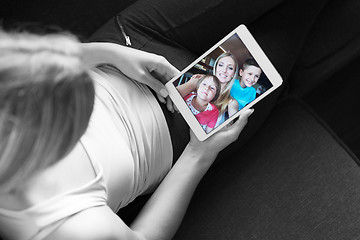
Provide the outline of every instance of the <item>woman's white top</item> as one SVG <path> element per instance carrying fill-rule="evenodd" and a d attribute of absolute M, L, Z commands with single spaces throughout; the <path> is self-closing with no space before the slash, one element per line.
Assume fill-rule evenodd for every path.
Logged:
<path fill-rule="evenodd" d="M 93 180 L 81 187 L 55 196 L 43 202 L 19 211 L 0 209 L 0 232 L 8 239 L 42 239 L 47 236 L 71 216 L 86 209 L 107 204 L 115 212 L 129 203 L 141 194 L 152 191 L 164 177 L 172 166 L 172 146 L 169 131 L 165 118 L 157 101 L 151 92 L 145 85 L 129 79 L 118 71 L 109 67 L 104 67 L 94 70 L 93 76 L 96 93 L 94 108 L 88 128 L 79 143 L 85 150 L 97 176 Z"/>

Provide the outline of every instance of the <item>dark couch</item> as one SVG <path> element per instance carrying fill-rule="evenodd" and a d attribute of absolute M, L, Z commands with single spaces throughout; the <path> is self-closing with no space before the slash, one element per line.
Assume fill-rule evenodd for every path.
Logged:
<path fill-rule="evenodd" d="M 234 24 L 245 23 L 258 41 L 284 79 L 284 85 L 265 100 L 255 106 L 255 112 L 237 143 L 240 147 L 237 153 L 225 150 L 221 155 L 224 159 L 211 168 L 199 185 L 175 239 L 335 239 L 360 239 L 360 171 L 359 167 L 360 145 L 360 111 L 358 105 L 360 101 L 360 74 L 358 70 L 360 63 L 360 7 L 358 0 L 338 1 L 280 1 L 267 2 L 268 7 L 243 15 L 243 21 Z M 122 20 L 130 26 L 132 18 L 141 12 L 142 1 L 95 1 L 89 0 L 67 1 L 36 1 L 5 2 L 6 6 L 0 9 L 4 27 L 13 27 L 26 22 L 51 25 L 77 33 L 84 42 L 103 24 L 115 14 L 121 11 Z M 218 39 L 211 39 L 206 46 L 197 46 L 197 42 L 171 38 L 171 34 L 164 38 L 157 36 L 143 50 L 155 52 L 164 55 L 180 69 L 206 50 L 232 28 L 231 24 L 220 31 Z M 131 221 L 132 217 L 144 200 L 140 199 L 119 213 L 127 221 Z M 133 32 L 135 44 L 148 36 Z M 184 53 L 180 56 L 166 50 L 168 45 Z M 207 9 L 203 12 L 208 16 L 219 13 L 213 9 Z M 26 24 L 28 28 L 37 24 Z M 300 11 L 303 15 L 297 13 L 294 9 Z"/>

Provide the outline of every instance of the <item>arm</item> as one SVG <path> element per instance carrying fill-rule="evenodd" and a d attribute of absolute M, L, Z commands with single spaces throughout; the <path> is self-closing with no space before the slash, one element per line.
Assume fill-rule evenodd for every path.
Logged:
<path fill-rule="evenodd" d="M 180 94 L 183 98 L 196 89 L 196 88 L 199 78 L 201 78 L 202 74 L 196 74 L 191 77 L 190 80 L 185 83 L 180 85 L 176 87 Z"/>
<path fill-rule="evenodd" d="M 106 64 L 114 66 L 127 76 L 132 79 L 147 85 L 156 92 L 160 101 L 167 104 L 170 111 L 172 111 L 172 104 L 170 104 L 170 98 L 167 98 L 168 94 L 164 84 L 180 72 L 163 57 L 155 54 L 142 51 L 112 43 L 101 43 L 95 42 L 93 43 L 82 43 L 82 59 L 84 63 L 90 67 L 94 67 Z"/>
<path fill-rule="evenodd" d="M 170 239 L 174 235 L 182 220 L 192 196 L 199 182 L 212 164 L 218 153 L 232 142 L 235 141 L 246 124 L 249 116 L 253 110 L 248 110 L 241 115 L 238 121 L 231 126 L 226 127 L 210 138 L 203 142 L 198 141 L 195 136 L 191 133 L 191 139 L 185 150 L 172 169 L 149 200 L 139 215 L 131 226 L 132 229 L 141 233 L 145 239 Z"/>
<path fill-rule="evenodd" d="M 236 140 L 244 127 L 252 110 L 246 110 L 239 118 L 239 120 L 232 125 L 224 128 L 213 136 L 203 142 L 198 141 L 192 132 L 190 141 L 183 153 L 174 166 L 153 194 L 133 223 L 129 227 L 107 206 L 94 207 L 83 211 L 67 219 L 48 239 L 86 239 L 90 240 L 103 239 L 123 239 L 130 240 L 161 239 L 171 239 L 176 232 L 182 220 L 194 192 L 198 184 L 213 162 L 219 152 L 232 142 Z"/>

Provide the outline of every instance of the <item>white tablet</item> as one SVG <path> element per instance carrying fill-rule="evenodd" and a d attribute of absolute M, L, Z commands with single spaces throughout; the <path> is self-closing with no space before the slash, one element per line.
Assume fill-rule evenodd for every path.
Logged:
<path fill-rule="evenodd" d="M 281 77 L 246 27 L 244 25 L 240 25 L 187 67 L 177 76 L 170 80 L 166 85 L 170 97 L 178 109 L 199 140 L 203 141 L 218 131 L 240 115 L 243 110 L 250 108 L 281 85 L 283 81 Z"/>

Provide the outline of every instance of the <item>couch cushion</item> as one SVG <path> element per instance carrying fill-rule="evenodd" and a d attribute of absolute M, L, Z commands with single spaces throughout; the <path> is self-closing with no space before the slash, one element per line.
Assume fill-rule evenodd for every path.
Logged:
<path fill-rule="evenodd" d="M 292 93 L 302 96 L 324 81 L 333 74 L 360 55 L 360 5 L 358 0 L 349 0 L 347 1 L 330 1 L 323 10 L 317 19 L 308 37 L 302 50 L 291 77 L 291 89 Z"/>
<path fill-rule="evenodd" d="M 76 34 L 81 38 L 85 39 L 115 14 L 134 2 L 136 0 L 124 0 L 120 1 L 116 0 L 99 1 L 95 0 L 61 0 L 63 1 L 53 0 L 46 1 L 38 0 L 29 1 L 25 0 L 17 0 L 15 1 L 5 1 L 4 5 L 0 9 L 0 22 L 3 17 L 5 26 L 13 28 L 15 26 L 22 25 L 29 22 L 40 25 L 51 25 Z"/>
<path fill-rule="evenodd" d="M 273 110 L 269 118 L 257 134 L 235 155 L 230 159 L 223 161 L 210 170 L 199 185 L 175 239 L 278 239 L 320 239 L 334 240 L 341 239 L 359 239 L 360 235 L 358 219 L 360 215 L 360 172 L 357 160 L 328 129 L 311 114 L 304 105 L 294 100 L 288 100 Z"/>

